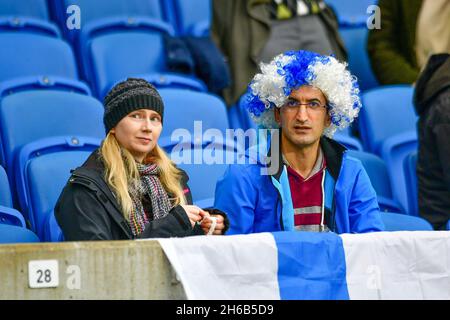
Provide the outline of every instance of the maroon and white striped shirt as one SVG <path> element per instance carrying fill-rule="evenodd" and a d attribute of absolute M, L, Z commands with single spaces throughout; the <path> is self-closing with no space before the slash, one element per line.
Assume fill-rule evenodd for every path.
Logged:
<path fill-rule="evenodd" d="M 326 167 L 326 161 L 322 151 L 320 149 L 318 158 L 309 176 L 305 178 L 291 168 L 283 156 L 283 158 L 287 166 L 288 177 L 289 181 L 294 212 L 294 225 L 296 230 L 303 231 L 327 231 L 326 222 L 322 216 L 323 193 L 322 186 L 322 180 L 324 176 Z M 321 228 L 321 224 L 323 221 L 323 228 Z"/>

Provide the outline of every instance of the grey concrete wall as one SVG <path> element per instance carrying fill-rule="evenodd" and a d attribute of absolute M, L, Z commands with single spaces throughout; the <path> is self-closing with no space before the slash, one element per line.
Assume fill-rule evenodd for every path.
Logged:
<path fill-rule="evenodd" d="M 125 299 L 185 299 L 184 291 L 162 249 L 157 241 L 153 240 L 146 241 L 110 241 L 47 243 L 6 245 L 0 245 L 0 299 Z M 54 260 L 58 260 L 59 266 L 59 286 L 55 288 L 47 288 L 33 289 L 29 287 L 28 278 L 28 261 L 33 260 Z"/>

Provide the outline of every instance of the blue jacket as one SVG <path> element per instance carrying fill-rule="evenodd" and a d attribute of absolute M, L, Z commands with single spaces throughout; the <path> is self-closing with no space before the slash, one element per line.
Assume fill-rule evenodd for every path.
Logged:
<path fill-rule="evenodd" d="M 262 232 L 269 232 L 285 230 L 294 231 L 294 212 L 286 167 L 281 160 L 281 153 L 280 151 L 279 160 L 280 165 L 276 174 L 272 175 L 260 174 L 266 167 L 259 161 L 243 164 L 234 164 L 229 166 L 223 178 L 219 180 L 216 187 L 214 207 L 226 212 L 230 220 L 230 228 L 228 234 L 244 234 Z M 323 137 L 320 143 L 326 159 L 327 167 L 324 185 L 325 203 L 325 219 L 330 230 L 339 233 L 361 233 L 385 230 L 382 222 L 375 191 L 372 186 L 368 176 L 360 161 L 347 155 L 345 147 L 333 140 Z M 251 157 L 247 154 L 246 161 Z"/>

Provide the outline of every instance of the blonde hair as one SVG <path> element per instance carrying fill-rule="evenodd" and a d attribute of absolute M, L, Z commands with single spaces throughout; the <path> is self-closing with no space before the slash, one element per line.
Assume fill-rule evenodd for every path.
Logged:
<path fill-rule="evenodd" d="M 100 148 L 100 152 L 102 160 L 105 166 L 105 180 L 112 189 L 113 193 L 115 194 L 124 216 L 128 221 L 133 205 L 128 189 L 131 183 L 140 178 L 135 160 L 131 153 L 120 145 L 112 133 L 108 133 Z M 177 169 L 165 152 L 158 146 L 157 144 L 144 160 L 144 163 L 156 163 L 160 169 L 160 173 L 159 178 L 163 187 L 168 194 L 172 196 L 171 201 L 173 206 L 186 204 L 186 200 L 180 183 L 181 175 L 181 171 Z"/>

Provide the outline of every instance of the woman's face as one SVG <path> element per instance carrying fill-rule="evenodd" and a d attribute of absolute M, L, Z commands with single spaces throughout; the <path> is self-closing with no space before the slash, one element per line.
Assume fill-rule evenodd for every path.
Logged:
<path fill-rule="evenodd" d="M 121 120 L 111 131 L 115 136 L 119 144 L 130 152 L 137 161 L 141 163 L 147 155 L 156 145 L 162 129 L 161 117 L 157 112 L 146 109 L 140 109 L 130 113 Z"/>

